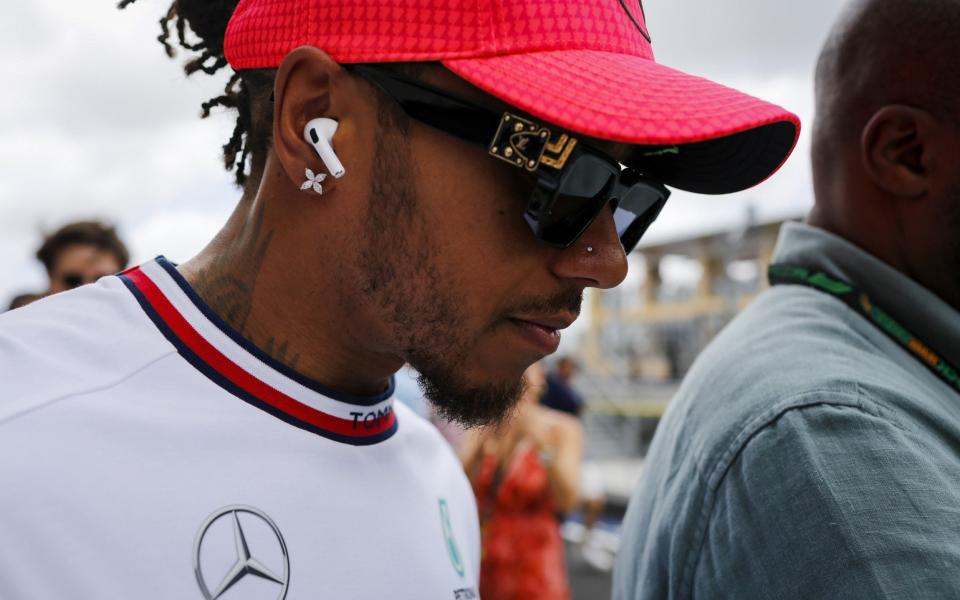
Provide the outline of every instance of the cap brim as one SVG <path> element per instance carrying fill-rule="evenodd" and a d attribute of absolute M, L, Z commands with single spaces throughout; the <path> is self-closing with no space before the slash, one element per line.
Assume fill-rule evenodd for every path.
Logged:
<path fill-rule="evenodd" d="M 707 194 L 729 193 L 752 187 L 775 173 L 791 153 L 798 139 L 800 126 L 798 117 L 786 109 L 700 77 L 690 75 L 641 57 L 589 50 L 562 50 L 443 61 L 444 66 L 470 83 L 531 115 L 575 132 L 601 139 L 638 145 L 628 162 L 672 187 Z"/>

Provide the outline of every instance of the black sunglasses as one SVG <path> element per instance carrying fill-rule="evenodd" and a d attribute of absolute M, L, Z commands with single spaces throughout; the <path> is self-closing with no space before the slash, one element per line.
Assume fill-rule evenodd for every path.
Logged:
<path fill-rule="evenodd" d="M 462 139 L 485 147 L 490 155 L 536 175 L 536 184 L 527 202 L 524 217 L 537 239 L 555 247 L 567 247 L 573 244 L 609 203 L 612 208 L 619 238 L 627 254 L 632 250 L 659 214 L 671 193 L 665 186 L 644 176 L 634 169 L 622 166 L 613 158 L 566 133 L 558 132 L 531 119 L 507 112 L 501 113 L 478 106 L 423 83 L 406 78 L 386 68 L 367 65 L 345 65 L 347 69 L 365 78 L 393 99 L 412 118 Z"/>
<path fill-rule="evenodd" d="M 90 282 L 86 281 L 83 275 L 75 273 L 69 272 L 61 275 L 60 280 L 67 289 L 73 289 Z"/>

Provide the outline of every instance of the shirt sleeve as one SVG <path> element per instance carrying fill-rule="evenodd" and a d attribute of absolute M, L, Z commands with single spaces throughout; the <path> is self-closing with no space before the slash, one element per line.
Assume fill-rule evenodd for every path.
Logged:
<path fill-rule="evenodd" d="M 788 411 L 753 437 L 742 449 L 718 487 L 692 576 L 693 598 L 945 598 L 960 595 L 960 476 L 956 446 L 937 439 L 935 425 L 921 433 L 905 429 L 883 415 L 848 406 L 822 404 Z"/>

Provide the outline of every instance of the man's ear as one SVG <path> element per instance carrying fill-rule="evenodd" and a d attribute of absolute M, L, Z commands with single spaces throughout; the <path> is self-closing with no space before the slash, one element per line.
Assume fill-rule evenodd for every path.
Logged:
<path fill-rule="evenodd" d="M 933 162 L 933 142 L 937 124 L 935 118 L 928 111 L 903 105 L 890 105 L 882 108 L 875 113 L 864 129 L 861 138 L 862 160 L 866 171 L 878 187 L 897 197 L 919 198 L 930 191 Z"/>
<path fill-rule="evenodd" d="M 304 138 L 304 129 L 308 121 L 321 116 L 339 120 L 338 108 L 344 103 L 337 96 L 336 84 L 345 80 L 345 71 L 322 50 L 309 46 L 302 46 L 289 53 L 278 68 L 274 89 L 274 110 L 273 133 L 275 152 L 293 186 L 298 189 L 304 178 L 305 169 L 309 168 L 318 173 L 326 173 L 326 168 L 315 150 Z M 324 182 L 324 187 L 335 185 L 331 177 Z M 335 134 L 332 144 L 336 148 L 338 138 L 343 137 Z"/>

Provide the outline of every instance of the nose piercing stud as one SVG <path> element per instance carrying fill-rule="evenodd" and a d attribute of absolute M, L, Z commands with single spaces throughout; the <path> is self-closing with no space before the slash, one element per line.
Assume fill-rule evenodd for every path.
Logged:
<path fill-rule="evenodd" d="M 587 246 L 586 250 L 588 254 L 593 253 L 593 249 L 594 250 L 592 246 Z"/>

